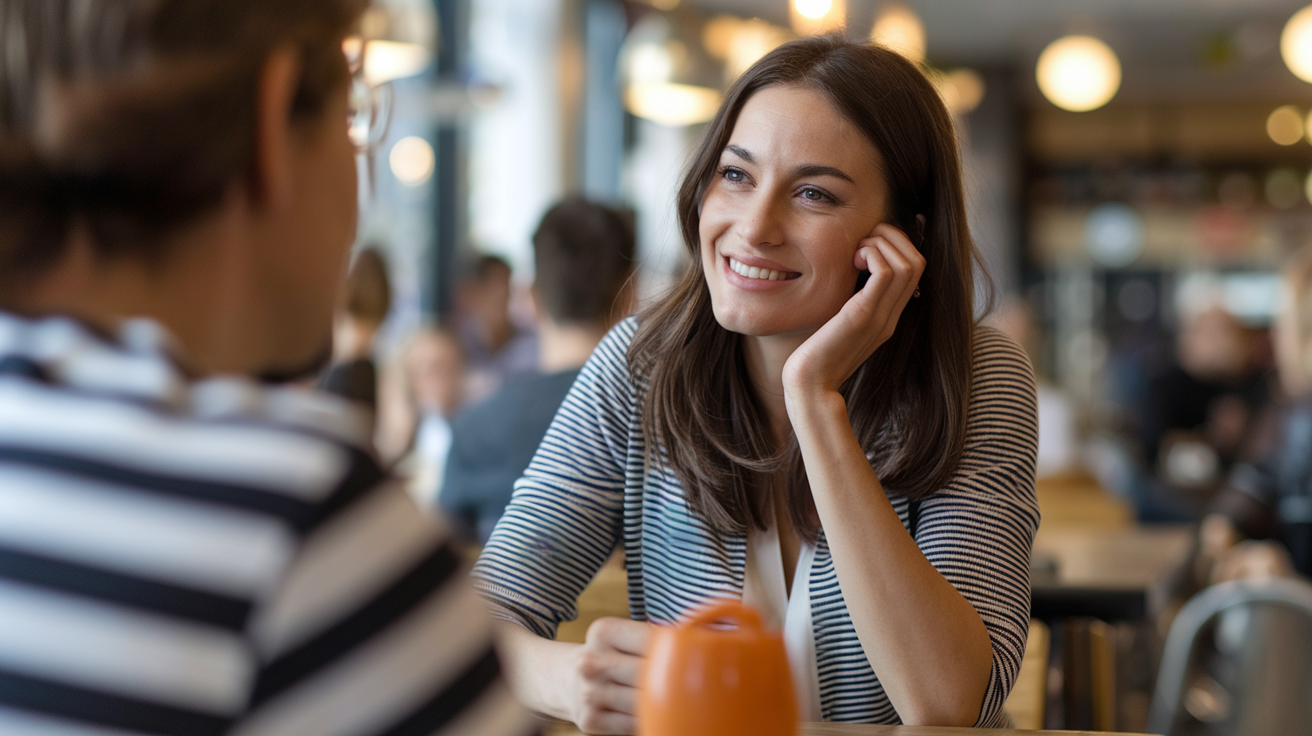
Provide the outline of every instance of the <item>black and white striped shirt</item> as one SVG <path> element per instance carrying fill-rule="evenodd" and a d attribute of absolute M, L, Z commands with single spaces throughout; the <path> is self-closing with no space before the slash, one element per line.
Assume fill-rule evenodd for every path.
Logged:
<path fill-rule="evenodd" d="M 665 469 L 649 465 L 639 417 L 643 387 L 631 379 L 625 357 L 637 325 L 632 318 L 618 325 L 596 350 L 564 402 L 473 572 L 478 586 L 494 605 L 494 614 L 550 638 L 560 622 L 575 619 L 577 597 L 620 542 L 625 546 L 630 611 L 635 619 L 672 623 L 711 601 L 742 596 L 746 558 L 746 537 L 715 534 L 687 507 L 679 480 Z M 1019 671 L 1030 621 L 1029 555 L 1039 516 L 1035 487 L 1037 416 L 1034 379 L 1027 358 L 1014 342 L 992 328 L 979 328 L 974 339 L 974 373 L 964 457 L 944 488 L 921 501 L 915 540 L 929 561 L 974 607 L 987 627 L 993 648 L 993 667 L 978 726 L 1005 724 L 1002 707 Z M 822 715 L 829 721 L 895 723 L 900 721 L 865 655 L 848 612 L 823 532 L 816 544 L 809 585 Z M 908 501 L 893 497 L 895 510 L 908 523 Z"/>
<path fill-rule="evenodd" d="M 66 319 L 27 320 L 0 313 L 0 734 L 29 736 L 247 736 L 520 735 L 534 728 L 501 681 L 484 605 L 466 582 L 460 561 L 441 533 L 362 448 L 361 423 L 339 402 L 292 389 L 271 389 L 243 379 L 188 380 L 168 357 L 162 332 L 151 322 L 133 321 L 109 339 Z"/>

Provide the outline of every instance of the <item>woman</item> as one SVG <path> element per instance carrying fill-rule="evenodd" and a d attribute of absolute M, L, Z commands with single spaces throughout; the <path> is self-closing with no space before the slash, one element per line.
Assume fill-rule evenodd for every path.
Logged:
<path fill-rule="evenodd" d="M 712 599 L 742 597 L 784 628 L 804 720 L 995 725 L 1022 658 L 1028 619 L 1028 554 L 1039 517 L 1033 488 L 1036 441 L 1033 375 L 1019 347 L 996 332 L 977 328 L 972 317 L 974 252 L 966 228 L 958 155 L 951 120 L 931 85 L 915 67 L 889 50 L 819 37 L 788 44 L 766 56 L 736 82 L 707 132 L 679 192 L 678 209 L 685 244 L 699 265 L 661 302 L 612 331 L 580 375 L 475 569 L 479 585 L 507 626 L 503 642 L 512 684 L 523 703 L 594 732 L 632 733 L 636 678 L 652 623 L 674 622 Z M 575 616 L 574 600 L 619 540 L 625 548 L 632 622 L 606 618 L 594 624 L 583 646 L 548 641 L 558 623 Z"/>

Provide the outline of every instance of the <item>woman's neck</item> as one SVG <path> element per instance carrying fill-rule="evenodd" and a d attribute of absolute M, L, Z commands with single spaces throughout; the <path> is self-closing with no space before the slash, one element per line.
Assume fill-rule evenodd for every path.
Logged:
<path fill-rule="evenodd" d="M 791 426 L 786 409 L 783 382 L 783 371 L 785 363 L 797 348 L 807 339 L 808 335 L 782 335 L 761 337 L 744 335 L 743 342 L 744 352 L 749 378 L 757 398 L 765 408 L 777 448 L 786 445 L 791 436 Z"/>

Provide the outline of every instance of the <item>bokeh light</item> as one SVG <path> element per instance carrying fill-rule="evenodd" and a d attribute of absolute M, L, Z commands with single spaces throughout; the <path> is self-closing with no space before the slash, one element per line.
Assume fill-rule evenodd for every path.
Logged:
<path fill-rule="evenodd" d="M 634 115 L 664 125 L 677 127 L 705 122 L 715 115 L 720 102 L 720 93 L 716 90 L 699 86 L 670 83 L 657 84 L 637 84 L 629 86 L 625 94 L 625 107 Z"/>
<path fill-rule="evenodd" d="M 813 19 L 819 19 L 824 17 L 831 9 L 833 4 L 832 0 L 794 0 L 794 5 L 798 13 L 806 18 Z"/>
<path fill-rule="evenodd" d="M 1288 68 L 1294 75 L 1307 82 L 1312 82 L 1312 5 L 1309 5 L 1293 15 L 1286 24 L 1282 33 L 1280 43 L 1281 54 Z"/>
<path fill-rule="evenodd" d="M 1038 85 L 1047 99 L 1060 108 L 1078 112 L 1088 111 L 1101 107 L 1114 97 L 1119 88 L 1121 80 L 1121 67 L 1116 55 L 1104 42 L 1091 36 L 1073 35 L 1056 40 L 1043 51 L 1039 58 L 1036 71 Z"/>
<path fill-rule="evenodd" d="M 790 4 L 790 22 L 795 32 L 803 36 L 827 33 L 843 29 L 846 21 L 846 0 L 793 0 Z"/>
<path fill-rule="evenodd" d="M 425 139 L 415 136 L 411 136 L 402 139 L 393 146 L 389 155 L 390 169 L 399 181 L 408 186 L 415 187 L 423 185 L 431 179 L 435 166 L 435 156 L 433 148 Z"/>
<path fill-rule="evenodd" d="M 877 18 L 871 32 L 871 41 L 894 50 L 916 63 L 924 61 L 926 50 L 926 36 L 923 24 L 918 16 L 911 9 L 897 3 L 886 6 Z"/>
<path fill-rule="evenodd" d="M 1291 105 L 1286 105 L 1277 108 L 1269 115 L 1266 124 L 1266 131 L 1271 140 L 1282 146 L 1290 146 L 1300 141 L 1304 136 L 1305 124 L 1303 116 L 1297 108 Z"/>

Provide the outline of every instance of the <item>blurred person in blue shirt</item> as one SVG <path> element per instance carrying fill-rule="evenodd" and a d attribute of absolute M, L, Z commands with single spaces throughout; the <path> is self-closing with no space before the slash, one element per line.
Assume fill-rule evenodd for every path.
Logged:
<path fill-rule="evenodd" d="M 442 509 L 457 522 L 459 531 L 472 541 L 485 542 L 509 501 L 514 482 L 521 477 L 584 363 L 611 327 L 631 311 L 635 240 L 632 214 L 607 207 L 574 196 L 554 206 L 545 215 L 533 237 L 536 279 L 531 292 L 538 316 L 539 371 L 509 377 L 495 394 L 462 412 L 453 423 L 453 438 L 438 499 Z"/>
<path fill-rule="evenodd" d="M 537 366 L 537 336 L 533 330 L 517 322 L 511 310 L 513 292 L 511 266 L 501 257 L 489 254 L 480 254 L 472 257 L 467 263 L 455 295 L 456 319 L 455 324 L 467 361 L 466 393 L 472 401 L 488 397 L 510 376 L 534 371 Z"/>

